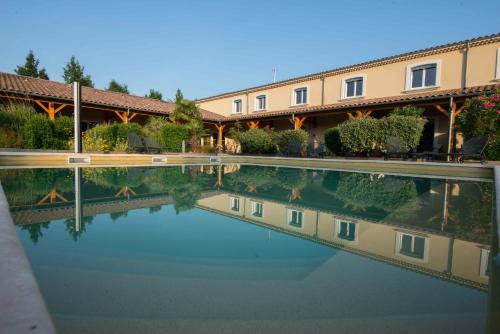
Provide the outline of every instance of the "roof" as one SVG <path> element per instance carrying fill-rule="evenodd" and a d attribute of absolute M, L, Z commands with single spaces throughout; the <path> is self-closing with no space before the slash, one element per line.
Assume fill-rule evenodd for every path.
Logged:
<path fill-rule="evenodd" d="M 457 50 L 466 46 L 472 47 L 496 42 L 500 42 L 500 33 L 489 35 L 436 46 L 424 49 L 409 52 L 373 60 L 356 64 L 337 68 L 315 73 L 291 78 L 273 83 L 255 86 L 244 89 L 227 92 L 199 99 L 196 102 L 204 102 L 224 97 L 234 96 L 264 89 L 268 89 L 307 80 L 312 80 L 343 73 L 388 64 L 418 57 L 430 55 Z"/>
<path fill-rule="evenodd" d="M 409 103 L 418 101 L 433 100 L 454 97 L 461 97 L 472 96 L 495 91 L 500 88 L 500 84 L 490 84 L 492 85 L 476 86 L 462 89 L 436 90 L 413 94 L 409 94 L 387 97 L 368 99 L 362 99 L 350 100 L 338 103 L 317 106 L 290 108 L 282 110 L 269 112 L 256 112 L 248 114 L 236 115 L 226 117 L 225 121 L 247 120 L 252 119 L 291 115 L 292 114 L 304 114 L 322 111 L 331 111 L 361 107 L 373 107 L 391 104 L 396 104 Z"/>
<path fill-rule="evenodd" d="M 135 111 L 169 115 L 175 108 L 175 104 L 171 102 L 132 95 L 116 92 L 112 92 L 99 89 L 82 86 L 81 93 L 82 105 L 89 104 L 112 108 L 129 109 Z M 11 94 L 26 95 L 30 97 L 48 98 L 64 100 L 69 102 L 73 100 L 73 93 L 72 84 L 70 84 L 7 73 L 0 72 L 0 92 Z M 225 117 L 200 108 L 204 120 L 219 121 Z"/>

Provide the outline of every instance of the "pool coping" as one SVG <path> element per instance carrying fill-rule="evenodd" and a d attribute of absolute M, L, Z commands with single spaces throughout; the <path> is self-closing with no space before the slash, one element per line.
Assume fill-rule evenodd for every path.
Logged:
<path fill-rule="evenodd" d="M 55 328 L 44 301 L 17 233 L 10 214 L 9 205 L 5 196 L 1 183 L 0 184 L 0 272 L 3 276 L 0 282 L 0 305 L 2 305 L 2 312 L 0 312 L 0 332 L 13 334 L 32 333 L 52 334 L 56 332 Z"/>
<path fill-rule="evenodd" d="M 66 153 L 28 152 L 0 152 L 0 168 L 13 168 L 22 167 L 26 168 L 53 167 L 118 166 L 163 166 L 183 164 L 250 164 L 276 166 L 350 170 L 380 172 L 389 172 L 413 175 L 426 175 L 446 177 L 464 177 L 494 179 L 494 168 L 499 162 L 492 162 L 486 165 L 481 165 L 477 163 L 467 163 L 421 162 L 389 160 L 391 161 L 364 159 L 326 158 L 298 158 L 292 157 L 270 156 L 231 155 L 223 154 L 216 155 L 202 154 L 114 154 L 92 153 L 78 154 Z M 69 157 L 83 159 L 88 159 L 88 163 L 69 163 Z M 153 163 L 153 157 L 162 160 L 160 163 Z"/>

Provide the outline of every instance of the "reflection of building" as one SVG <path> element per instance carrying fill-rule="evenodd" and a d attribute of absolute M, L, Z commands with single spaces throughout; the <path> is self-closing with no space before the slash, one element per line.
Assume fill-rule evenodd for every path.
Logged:
<path fill-rule="evenodd" d="M 198 207 L 240 219 L 244 221 L 327 245 L 340 248 L 359 255 L 386 262 L 412 270 L 426 273 L 439 278 L 486 290 L 488 282 L 488 263 L 489 247 L 475 242 L 458 239 L 443 233 L 423 231 L 421 229 L 401 228 L 395 225 L 355 218 L 329 211 L 309 208 L 246 196 L 220 193 L 198 201 Z"/>

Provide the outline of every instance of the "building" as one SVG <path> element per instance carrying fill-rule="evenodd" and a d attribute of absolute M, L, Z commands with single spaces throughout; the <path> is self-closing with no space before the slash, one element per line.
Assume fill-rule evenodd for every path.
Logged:
<path fill-rule="evenodd" d="M 324 131 L 350 118 L 367 117 L 384 117 L 395 107 L 413 104 L 425 108 L 424 115 L 428 120 L 418 149 L 427 151 L 439 148 L 444 152 L 461 143 L 454 130 L 455 117 L 461 112 L 466 98 L 497 90 L 500 86 L 500 33 L 393 56 L 268 84 L 199 99 L 197 103 L 202 113 L 206 128 L 210 130 L 216 143 L 228 142 L 227 131 L 238 122 L 248 128 L 271 127 L 277 130 L 300 128 L 308 130 L 310 143 L 318 144 L 324 141 Z M 82 87 L 82 130 L 101 122 L 145 122 L 147 117 L 168 116 L 174 108 L 174 103 L 92 88 Z M 4 103 L 11 101 L 27 101 L 52 118 L 59 114 L 71 115 L 73 110 L 72 85 L 6 73 L 0 73 L 0 101 Z"/>
<path fill-rule="evenodd" d="M 225 116 L 226 129 L 238 121 L 250 128 L 269 126 L 279 130 L 294 128 L 302 128 L 309 131 L 309 142 L 323 142 L 325 130 L 350 118 L 365 117 L 383 117 L 396 106 L 414 104 L 425 108 L 425 115 L 428 119 L 419 149 L 428 150 L 440 147 L 445 150 L 453 144 L 453 130 L 455 117 L 461 112 L 464 100 L 468 97 L 495 90 L 500 86 L 500 34 L 496 34 L 464 41 L 443 45 L 304 76 L 200 99 L 197 103 L 201 108 Z"/>

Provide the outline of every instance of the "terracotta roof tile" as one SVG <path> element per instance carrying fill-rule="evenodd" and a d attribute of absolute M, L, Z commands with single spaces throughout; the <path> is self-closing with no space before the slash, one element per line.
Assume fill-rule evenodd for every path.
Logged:
<path fill-rule="evenodd" d="M 82 87 L 82 104 L 92 104 L 102 106 L 126 109 L 128 108 L 134 111 L 141 111 L 168 115 L 174 110 L 175 104 L 171 102 L 114 92 L 107 91 L 88 87 Z M 33 97 L 42 97 L 66 100 L 71 101 L 73 98 L 72 85 L 53 81 L 0 72 L 0 91 L 6 93 L 26 95 Z M 219 121 L 225 117 L 206 110 L 200 109 L 204 120 Z"/>

